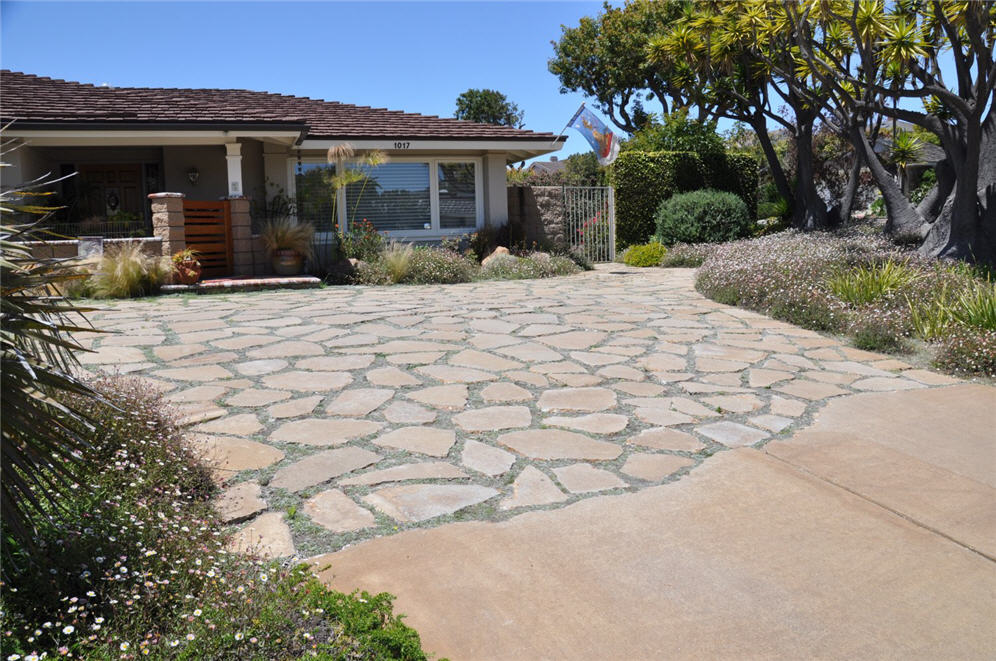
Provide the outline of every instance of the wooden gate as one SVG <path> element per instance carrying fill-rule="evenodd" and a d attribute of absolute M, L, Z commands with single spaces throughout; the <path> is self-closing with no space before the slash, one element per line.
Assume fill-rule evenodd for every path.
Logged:
<path fill-rule="evenodd" d="M 231 232 L 231 222 L 230 203 L 226 201 L 200 201 L 184 200 L 184 220 L 186 247 L 199 253 L 197 257 L 202 266 L 202 276 L 209 277 L 230 276 L 233 272 L 233 248 Z"/>

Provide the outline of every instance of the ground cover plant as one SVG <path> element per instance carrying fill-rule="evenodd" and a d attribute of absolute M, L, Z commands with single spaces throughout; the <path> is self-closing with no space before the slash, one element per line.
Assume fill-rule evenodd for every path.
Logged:
<path fill-rule="evenodd" d="M 884 238 L 853 228 L 844 232 L 805 234 L 793 230 L 759 238 L 713 246 L 697 274 L 696 289 L 718 302 L 749 308 L 807 328 L 850 335 L 855 346 L 869 350 L 900 351 L 910 349 L 910 341 L 928 342 L 936 366 L 950 372 L 996 376 L 996 286 L 989 273 L 960 262 L 930 259 L 895 246 Z"/>
<path fill-rule="evenodd" d="M 660 266 L 661 261 L 667 253 L 667 248 L 662 244 L 658 242 L 653 242 L 645 244 L 631 246 L 622 254 L 622 261 L 629 266 L 642 267 Z"/>

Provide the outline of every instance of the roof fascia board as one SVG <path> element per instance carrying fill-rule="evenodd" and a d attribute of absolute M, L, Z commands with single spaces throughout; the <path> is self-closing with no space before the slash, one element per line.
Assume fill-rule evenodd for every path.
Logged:
<path fill-rule="evenodd" d="M 283 131 L 263 130 L 164 130 L 27 130 L 12 127 L 5 132 L 8 137 L 21 139 L 35 146 L 100 146 L 146 144 L 180 145 L 217 144 L 224 144 L 240 138 L 254 138 L 289 145 L 296 143 L 300 138 L 300 132 L 293 130 Z"/>
<path fill-rule="evenodd" d="M 565 142 L 558 140 L 545 139 L 533 140 L 505 140 L 429 139 L 387 138 L 385 139 L 305 139 L 297 146 L 302 150 L 328 150 L 330 147 L 347 143 L 355 149 L 371 149 L 388 150 L 393 152 L 404 151 L 465 150 L 470 151 L 515 151 L 547 153 L 561 150 Z"/>

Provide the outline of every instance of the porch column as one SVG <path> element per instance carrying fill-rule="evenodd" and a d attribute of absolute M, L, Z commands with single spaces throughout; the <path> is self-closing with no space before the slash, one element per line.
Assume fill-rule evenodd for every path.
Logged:
<path fill-rule="evenodd" d="M 225 143 L 226 153 L 228 184 L 228 196 L 233 198 L 240 197 L 244 194 L 243 190 L 242 173 L 242 166 L 241 143 Z"/>
<path fill-rule="evenodd" d="M 508 196 L 506 178 L 506 163 L 505 154 L 488 153 L 484 160 L 485 214 L 485 224 L 494 228 L 500 228 L 508 223 Z"/>
<path fill-rule="evenodd" d="M 153 231 L 154 235 L 160 239 L 162 254 L 168 257 L 186 248 L 183 204 L 184 194 L 166 192 L 148 194 L 151 204 Z"/>
<path fill-rule="evenodd" d="M 231 222 L 231 232 L 233 247 L 233 270 L 235 276 L 249 276 L 254 275 L 254 265 L 251 224 L 250 201 L 243 197 L 229 198 Z"/>

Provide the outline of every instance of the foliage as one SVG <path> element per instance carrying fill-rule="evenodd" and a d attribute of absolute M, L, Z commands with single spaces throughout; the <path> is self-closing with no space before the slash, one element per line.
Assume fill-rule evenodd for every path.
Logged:
<path fill-rule="evenodd" d="M 723 139 L 716 131 L 716 121 L 701 121 L 689 119 L 687 109 L 682 109 L 665 116 L 661 122 L 651 121 L 621 143 L 621 151 L 668 152 L 693 152 L 703 157 L 707 155 L 721 159 L 726 153 Z"/>
<path fill-rule="evenodd" d="M 517 257 L 513 255 L 499 255 L 482 267 L 478 275 L 478 279 L 485 280 L 509 280 L 542 278 L 576 274 L 582 270 L 571 260 L 567 257 L 542 253 L 535 253 L 522 257 Z"/>
<path fill-rule="evenodd" d="M 581 271 L 590 271 L 594 269 L 594 265 L 591 259 L 581 250 L 575 249 L 570 249 L 564 256 L 571 260 Z"/>
<path fill-rule="evenodd" d="M 477 269 L 477 265 L 474 260 L 452 251 L 429 247 L 420 246 L 414 248 L 407 275 L 401 282 L 408 284 L 447 284 L 471 281 Z"/>
<path fill-rule="evenodd" d="M 841 300 L 852 305 L 864 305 L 873 302 L 894 291 L 907 286 L 918 277 L 917 271 L 909 266 L 908 262 L 889 259 L 881 263 L 851 268 L 835 274 L 828 279 L 828 287 Z"/>
<path fill-rule="evenodd" d="M 392 283 L 396 283 L 404 280 L 410 270 L 414 250 L 411 244 L 401 243 L 392 240 L 383 251 L 380 259 Z"/>
<path fill-rule="evenodd" d="M 612 177 L 616 192 L 616 232 L 618 248 L 645 242 L 654 234 L 654 215 L 661 202 L 674 194 L 689 191 L 701 186 L 706 177 L 703 163 L 696 154 L 681 152 L 648 153 L 644 152 L 624 152 L 619 155 L 612 168 Z"/>
<path fill-rule="evenodd" d="M 563 185 L 587 187 L 607 186 L 607 168 L 599 164 L 596 155 L 592 150 L 580 153 L 572 154 L 566 159 L 563 175 Z"/>
<path fill-rule="evenodd" d="M 788 203 L 784 198 L 779 198 L 775 200 L 758 204 L 757 216 L 759 219 L 776 218 L 784 218 L 790 211 Z"/>
<path fill-rule="evenodd" d="M 107 245 L 92 277 L 92 287 L 94 298 L 127 298 L 156 294 L 172 273 L 172 265 L 169 258 L 150 256 L 143 251 L 143 244 L 139 241 L 123 241 Z"/>
<path fill-rule="evenodd" d="M 752 218 L 743 200 L 731 193 L 709 189 L 676 195 L 661 203 L 655 217 L 657 241 L 669 245 L 677 242 L 694 243 L 727 241 L 747 236 L 752 226 Z"/>
<path fill-rule="evenodd" d="M 663 267 L 700 267 L 715 249 L 715 245 L 711 244 L 698 244 L 676 243 L 670 247 L 670 248 L 660 261 L 659 265 Z"/>
<path fill-rule="evenodd" d="M 623 262 L 629 266 L 640 267 L 660 266 L 661 261 L 667 253 L 667 249 L 663 244 L 656 242 L 652 242 L 647 244 L 630 246 L 623 254 Z"/>
<path fill-rule="evenodd" d="M 73 497 L 64 499 L 62 508 L 36 518 L 38 554 L 5 539 L 3 549 L 5 579 L 0 596 L 0 625 L 4 632 L 4 654 L 30 658 L 31 654 L 101 659 L 138 657 L 202 659 L 299 658 L 315 653 L 322 658 L 385 658 L 424 659 L 417 635 L 392 614 L 390 595 L 341 595 L 324 588 L 304 565 L 292 569 L 226 551 L 226 536 L 209 500 L 214 490 L 208 470 L 193 455 L 164 399 L 136 379 L 109 379 L 92 384 L 105 400 L 95 406 L 90 399 L 68 398 L 66 406 L 87 406 L 100 433 L 87 433 L 87 461 L 81 467 Z"/>
<path fill-rule="evenodd" d="M 937 183 L 937 178 L 935 170 L 932 167 L 923 172 L 919 182 L 913 190 L 909 194 L 911 203 L 918 204 L 924 200 Z"/>
<path fill-rule="evenodd" d="M 996 331 L 990 330 L 976 331 L 960 328 L 955 330 L 942 341 L 934 360 L 934 365 L 940 369 L 960 374 L 981 374 L 991 377 L 996 377 Z"/>
<path fill-rule="evenodd" d="M 951 312 L 954 321 L 968 327 L 972 327 L 996 331 L 996 282 L 977 283 L 974 287 L 962 289 L 952 307 Z"/>
<path fill-rule="evenodd" d="M 335 231 L 339 243 L 340 257 L 347 259 L 358 259 L 362 261 L 374 261 L 380 256 L 384 248 L 385 237 L 364 217 L 362 220 L 356 223 L 351 223 L 348 231 L 344 233 L 339 232 L 336 226 Z"/>
<path fill-rule="evenodd" d="M 313 254 L 312 242 L 314 237 L 314 227 L 307 223 L 297 223 L 287 217 L 276 217 L 266 222 L 261 231 L 261 236 L 264 247 L 268 254 L 273 255 L 276 251 L 289 250 L 307 258 Z"/>
<path fill-rule="evenodd" d="M 516 104 L 508 100 L 505 94 L 492 89 L 469 89 L 459 95 L 456 101 L 455 118 L 474 122 L 519 128 L 523 127 L 524 112 L 520 110 Z"/>

